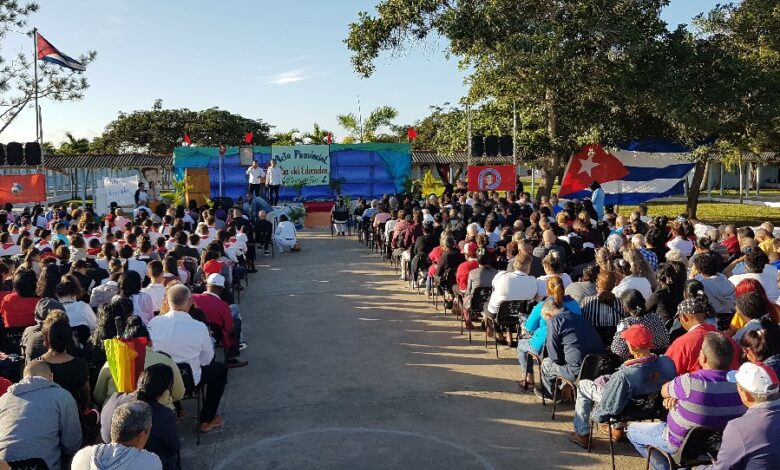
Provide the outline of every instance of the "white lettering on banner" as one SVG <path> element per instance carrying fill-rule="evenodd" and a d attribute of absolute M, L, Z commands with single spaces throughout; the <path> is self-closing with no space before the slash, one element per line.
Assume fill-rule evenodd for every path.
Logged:
<path fill-rule="evenodd" d="M 277 162 L 284 175 L 283 185 L 288 186 L 299 184 L 308 185 L 328 185 L 330 181 L 330 158 L 328 145 L 303 145 L 299 146 L 272 146 L 272 156 Z"/>

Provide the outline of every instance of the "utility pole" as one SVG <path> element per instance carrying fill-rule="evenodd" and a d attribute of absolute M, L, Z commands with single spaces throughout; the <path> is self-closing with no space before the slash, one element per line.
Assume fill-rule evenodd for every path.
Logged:
<path fill-rule="evenodd" d="M 515 171 L 517 172 L 517 154 L 516 150 L 517 146 L 517 120 L 516 105 L 516 101 L 513 101 L 513 132 L 512 141 L 513 147 L 512 151 L 513 157 L 513 163 L 515 167 Z"/>
<path fill-rule="evenodd" d="M 471 166 L 472 158 L 472 147 L 471 143 L 472 139 L 471 116 L 471 111 L 469 102 L 467 104 L 466 112 L 467 126 L 467 166 Z"/>
<path fill-rule="evenodd" d="M 359 129 L 360 143 L 363 143 L 364 136 L 363 131 L 362 112 L 359 94 L 357 96 L 357 100 L 359 115 Z"/>

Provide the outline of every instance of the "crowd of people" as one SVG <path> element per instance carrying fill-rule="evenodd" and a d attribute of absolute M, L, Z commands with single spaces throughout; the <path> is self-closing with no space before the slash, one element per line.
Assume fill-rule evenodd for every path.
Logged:
<path fill-rule="evenodd" d="M 238 300 L 248 273 L 255 272 L 256 245 L 266 256 L 280 233 L 254 203 L 252 194 L 229 206 L 220 201 L 212 207 L 200 207 L 192 200 L 188 206 L 169 207 L 150 198 L 140 186 L 135 211 L 114 207 L 103 217 L 77 205 L 23 208 L 7 205 L 0 213 L 0 317 L 0 469 L 9 464 L 51 469 L 180 469 L 178 428 L 191 422 L 181 400 L 201 390 L 203 404 L 197 419 L 197 433 L 207 433 L 224 425 L 218 411 L 229 369 L 247 366 L 240 353 L 248 346 L 242 337 L 242 316 Z M 143 366 L 134 391 L 117 392 L 116 372 L 110 365 L 106 342 L 117 339 L 138 341 L 146 345 Z"/>
<path fill-rule="evenodd" d="M 574 400 L 574 418 L 569 440 L 575 445 L 589 450 L 593 432 L 609 432 L 617 440 L 627 439 L 643 457 L 651 447 L 653 468 L 669 468 L 665 455 L 674 456 L 693 429 L 711 431 L 717 444 L 708 447 L 713 469 L 768 469 L 780 466 L 780 290 L 777 283 L 780 264 L 780 235 L 770 221 L 756 227 L 714 226 L 683 216 L 650 215 L 646 205 L 625 216 L 604 205 L 603 189 L 594 181 L 592 198 L 565 202 L 553 197 L 534 200 L 522 190 L 504 194 L 469 191 L 461 181 L 455 187 L 448 185 L 443 195 L 402 194 L 371 201 L 361 199 L 351 214 L 360 238 L 398 266 L 400 279 L 434 297 L 444 295 L 446 305 L 472 329 L 482 329 L 498 343 L 516 349 L 520 382 L 544 401 Z M 632 406 L 645 403 L 654 422 L 631 422 L 620 418 Z M 516 306 L 511 322 L 496 316 L 506 306 Z M 342 219 L 334 230 L 344 232 Z"/>

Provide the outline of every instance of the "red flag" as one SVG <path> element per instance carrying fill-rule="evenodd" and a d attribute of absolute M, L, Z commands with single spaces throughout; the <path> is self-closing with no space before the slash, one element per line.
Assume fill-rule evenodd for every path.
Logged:
<path fill-rule="evenodd" d="M 31 175 L 10 175 L 0 176 L 0 203 L 29 203 L 46 201 L 46 179 L 44 174 L 33 174 Z"/>
<path fill-rule="evenodd" d="M 220 144 L 218 149 L 219 153 L 219 156 L 222 157 L 226 154 L 227 148 L 224 144 Z"/>
<path fill-rule="evenodd" d="M 191 139 L 189 135 L 185 133 L 183 139 L 184 143 L 188 146 L 191 145 Z"/>
<path fill-rule="evenodd" d="M 497 166 L 468 166 L 468 191 L 511 191 L 515 189 L 515 167 L 512 165 L 501 165 Z"/>
<path fill-rule="evenodd" d="M 251 144 L 253 139 L 253 134 L 251 131 L 245 133 L 245 140 L 246 144 Z"/>
<path fill-rule="evenodd" d="M 326 141 L 327 145 L 331 145 L 332 141 L 332 134 L 330 133 L 329 132 L 326 138 Z"/>
<path fill-rule="evenodd" d="M 415 129 L 410 127 L 407 132 L 408 138 L 411 140 L 413 140 L 417 138 L 417 133 Z"/>

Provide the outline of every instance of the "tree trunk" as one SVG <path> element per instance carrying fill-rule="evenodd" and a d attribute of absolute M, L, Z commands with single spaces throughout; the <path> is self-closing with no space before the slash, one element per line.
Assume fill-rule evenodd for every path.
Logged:
<path fill-rule="evenodd" d="M 700 192 L 704 176 L 706 166 L 706 162 L 700 160 L 696 163 L 692 182 L 688 191 L 687 210 L 688 218 L 696 218 Z"/>
<path fill-rule="evenodd" d="M 561 164 L 561 157 L 556 149 L 551 154 L 547 165 L 542 170 L 542 179 L 537 193 L 537 197 L 548 196 L 550 195 L 556 178 L 560 170 Z M 558 120 L 558 115 L 556 103 L 557 94 L 552 90 L 547 88 L 545 96 L 545 102 L 547 113 L 547 125 L 548 135 L 551 145 L 555 146 L 557 140 Z"/>

